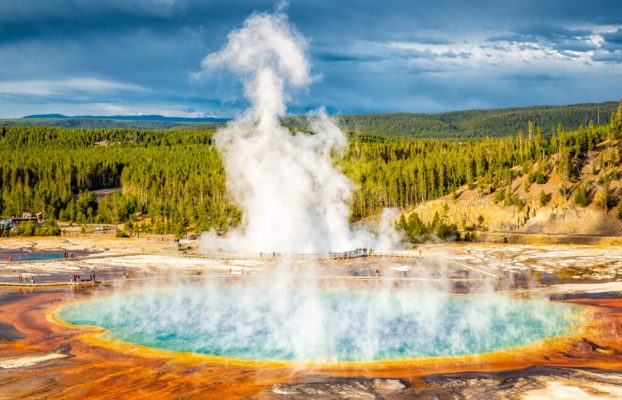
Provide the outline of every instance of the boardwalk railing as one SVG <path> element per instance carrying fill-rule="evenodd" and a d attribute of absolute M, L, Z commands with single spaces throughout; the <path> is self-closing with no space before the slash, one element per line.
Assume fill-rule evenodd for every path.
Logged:
<path fill-rule="evenodd" d="M 192 253 L 180 255 L 180 257 L 194 259 L 218 259 L 231 260 L 235 259 L 252 260 L 326 260 L 349 259 L 365 257 L 388 257 L 411 258 L 417 258 L 414 252 L 406 251 L 397 251 L 377 252 L 371 249 L 356 249 L 343 252 L 313 253 L 281 253 L 277 252 L 263 253 L 235 253 L 221 252 L 199 253 Z"/>
<path fill-rule="evenodd" d="M 343 252 L 313 253 L 281 253 L 277 252 L 255 253 L 233 253 L 216 251 L 207 253 L 191 253 L 175 254 L 175 257 L 190 259 L 238 260 L 326 260 L 351 259 L 365 257 L 375 257 L 418 258 L 412 251 L 388 251 L 380 252 L 365 248 L 361 248 Z M 118 254 L 109 254 L 47 259 L 43 260 L 21 260 L 15 259 L 11 261 L 4 260 L 0 260 L 0 264 L 9 265 L 17 263 L 24 264 L 37 264 L 64 261 L 81 261 L 118 258 L 138 256 L 158 255 L 158 253 L 122 253 Z"/>
<path fill-rule="evenodd" d="M 268 261 L 277 260 L 326 260 L 349 259 L 364 257 L 421 259 L 426 258 L 411 251 L 374 251 L 370 249 L 356 249 L 351 251 L 341 252 L 317 253 L 292 253 L 286 254 L 274 252 L 270 253 L 231 253 L 223 252 L 174 254 L 175 257 L 187 259 L 218 260 L 264 260 Z M 42 263 L 64 261 L 69 262 L 76 261 L 119 258 L 137 256 L 158 256 L 158 253 L 126 253 L 121 254 L 96 255 L 79 257 L 42 260 L 18 261 L 5 261 L 0 263 L 5 265 L 13 263 Z M 446 257 L 437 258 L 465 270 L 481 273 L 487 279 L 494 279 L 500 277 L 496 274 Z M 45 286 L 92 285 L 92 282 L 82 282 L 77 284 L 73 282 L 43 282 L 32 285 L 27 283 L 21 284 L 10 282 L 0 282 L 0 286 L 17 286 L 32 287 Z M 362 279 L 371 279 L 374 277 L 358 277 Z M 100 283 L 112 283 L 112 280 Z M 479 280 L 477 279 L 464 279 L 459 280 Z"/>

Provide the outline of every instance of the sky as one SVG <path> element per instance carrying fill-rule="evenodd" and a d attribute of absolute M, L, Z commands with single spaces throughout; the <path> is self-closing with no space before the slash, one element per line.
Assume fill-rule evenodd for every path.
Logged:
<path fill-rule="evenodd" d="M 292 0 L 283 9 L 298 32 L 308 40 L 307 49 L 312 65 L 313 83 L 293 94 L 287 112 L 300 114 L 323 106 L 332 114 L 383 112 L 440 112 L 454 110 L 606 101 L 622 99 L 622 2 L 618 0 L 467 0 L 382 0 Z M 279 5 L 274 1 L 205 0 L 0 0 L 0 117 L 19 117 L 30 114 L 57 113 L 68 115 L 119 115 L 158 114 L 168 116 L 202 117 L 206 116 L 233 117 L 246 107 L 240 81 L 225 71 L 202 71 L 201 62 L 205 56 L 222 48 L 230 31 L 241 26 L 251 13 L 274 12 Z"/>

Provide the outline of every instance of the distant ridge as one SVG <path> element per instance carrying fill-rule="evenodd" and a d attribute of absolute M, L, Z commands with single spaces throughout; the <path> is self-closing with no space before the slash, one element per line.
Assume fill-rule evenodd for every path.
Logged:
<path fill-rule="evenodd" d="M 526 131 L 529 120 L 542 129 L 544 136 L 551 136 L 559 123 L 565 129 L 574 129 L 582 124 L 586 126 L 591 120 L 598 124 L 608 123 L 611 113 L 617 109 L 618 103 L 613 101 L 598 103 L 591 103 L 550 106 L 546 105 L 497 109 L 456 111 L 432 114 L 420 113 L 398 113 L 333 115 L 334 118 L 345 132 L 354 136 L 364 136 L 374 140 L 378 138 L 416 138 L 463 139 L 515 135 L 520 130 Z M 81 129 L 105 129 L 112 128 L 153 130 L 174 129 L 213 130 L 223 126 L 231 119 L 208 117 L 201 118 L 165 117 L 160 115 L 110 116 L 67 116 L 60 114 L 31 115 L 17 119 L 0 119 L 0 126 L 40 126 Z M 282 118 L 283 124 L 292 129 L 308 129 L 308 119 L 303 116 L 287 116 Z"/>
<path fill-rule="evenodd" d="M 356 135 L 368 135 L 386 137 L 421 138 L 452 138 L 461 139 L 496 136 L 515 135 L 520 130 L 527 131 L 529 120 L 542 129 L 544 136 L 551 136 L 559 123 L 565 130 L 578 128 L 582 123 L 586 127 L 590 120 L 597 124 L 608 123 L 611 113 L 616 110 L 618 103 L 613 101 L 599 103 L 591 103 L 551 106 L 546 105 L 497 109 L 464 110 L 432 114 L 418 113 L 336 115 L 334 117 L 346 132 Z M 307 128 L 305 118 L 293 116 L 285 118 L 285 124 L 293 128 L 300 127 Z"/>
<path fill-rule="evenodd" d="M 168 117 L 160 115 L 123 115 L 101 116 L 81 115 L 83 116 L 68 116 L 61 114 L 38 114 L 25 116 L 21 119 L 79 119 L 110 120 L 133 121 L 157 121 L 170 122 L 193 123 L 215 122 L 220 123 L 229 121 L 231 118 L 205 117 L 194 118 L 184 117 Z"/>

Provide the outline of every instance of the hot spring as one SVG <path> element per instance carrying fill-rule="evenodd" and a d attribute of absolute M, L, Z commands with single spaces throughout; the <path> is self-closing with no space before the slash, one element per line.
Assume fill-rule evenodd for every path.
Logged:
<path fill-rule="evenodd" d="M 577 321 L 578 307 L 544 301 L 514 299 L 496 294 L 478 295 L 451 295 L 438 290 L 404 287 L 387 289 L 373 288 L 328 287 L 300 282 L 279 282 L 261 285 L 238 281 L 233 283 L 199 285 L 183 284 L 154 288 L 143 288 L 67 305 L 59 311 L 59 318 L 73 324 L 106 327 L 108 337 L 155 348 L 248 360 L 326 363 L 365 362 L 476 354 L 533 344 L 544 338 L 569 334 Z"/>

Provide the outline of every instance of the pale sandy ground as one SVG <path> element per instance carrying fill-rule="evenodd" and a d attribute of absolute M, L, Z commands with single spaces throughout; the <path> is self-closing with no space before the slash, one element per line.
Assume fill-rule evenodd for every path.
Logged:
<path fill-rule="evenodd" d="M 12 369 L 26 367 L 34 365 L 43 362 L 56 359 L 69 357 L 67 355 L 59 353 L 47 353 L 40 355 L 36 355 L 26 356 L 14 358 L 8 358 L 0 359 L 0 368 L 5 369 Z"/>
<path fill-rule="evenodd" d="M 551 285 L 550 287 L 546 288 L 544 292 L 548 294 L 558 294 L 581 293 L 595 293 L 622 292 L 622 281 L 613 281 L 611 282 L 601 283 L 567 284 Z"/>
<path fill-rule="evenodd" d="M 63 250 L 64 251 L 84 251 L 95 252 L 104 255 L 113 254 L 136 253 L 152 253 L 175 248 L 174 241 L 169 238 L 157 236 L 146 238 L 116 238 L 107 236 L 95 237 L 82 236 L 84 237 L 18 237 L 0 238 L 0 251 L 26 250 L 47 251 Z"/>
<path fill-rule="evenodd" d="M 68 276 L 75 273 L 109 271 L 115 269 L 137 268 L 147 271 L 154 265 L 160 266 L 167 265 L 181 265 L 182 261 L 175 259 L 176 246 L 173 240 L 160 237 L 144 238 L 139 239 L 133 238 L 120 239 L 112 237 L 36 237 L 32 238 L 0 238 L 0 254 L 18 251 L 44 251 L 87 252 L 92 255 L 97 256 L 132 254 L 141 254 L 140 256 L 107 259 L 78 260 L 74 261 L 60 260 L 53 260 L 40 262 L 0 261 L 0 282 L 15 282 L 17 274 L 28 278 L 31 274 L 38 277 L 38 281 L 51 279 L 51 274 L 64 274 Z"/>
<path fill-rule="evenodd" d="M 563 378 L 544 377 L 538 378 L 543 387 L 528 391 L 522 395 L 522 399 L 527 400 L 546 400 L 550 399 L 563 400 L 582 400 L 586 399 L 597 400 L 601 400 L 622 399 L 622 375 L 610 373 L 605 374 L 601 373 L 599 374 L 590 374 L 601 379 L 609 382 L 584 382 L 573 379 Z"/>
<path fill-rule="evenodd" d="M 578 279 L 604 282 L 621 280 L 622 276 L 622 246 L 590 246 L 568 245 L 533 245 L 465 243 L 461 244 L 428 245 L 421 247 L 423 256 L 440 258 L 444 257 L 494 273 L 506 271 L 516 273 L 531 271 L 535 273 L 547 273 L 554 274 L 564 270 L 574 272 L 569 277 Z"/>
<path fill-rule="evenodd" d="M 240 268 L 245 267 L 250 269 L 256 267 L 260 261 L 238 260 L 215 260 L 182 258 L 173 254 L 163 254 L 122 256 L 117 258 L 87 259 L 75 261 L 68 261 L 64 260 L 29 263 L 24 263 L 14 262 L 10 264 L 13 268 L 23 268 L 24 270 L 45 272 L 46 271 L 70 271 L 82 269 L 94 270 L 111 268 L 133 270 L 136 272 L 162 272 L 169 271 L 173 273 L 180 271 L 191 272 L 207 269 L 228 269 L 232 267 Z"/>
<path fill-rule="evenodd" d="M 420 259 L 438 262 L 448 260 L 458 266 L 470 267 L 486 276 L 502 276 L 532 273 L 559 274 L 563 270 L 568 281 L 554 282 L 546 289 L 552 293 L 622 291 L 622 246 L 531 245 L 466 243 L 462 244 L 434 244 L 420 246 L 411 252 Z M 270 265 L 269 261 L 252 259 L 215 260 L 182 258 L 173 240 L 160 238 L 123 239 L 109 238 L 4 238 L 0 239 L 0 252 L 28 249 L 34 251 L 52 250 L 93 252 L 97 255 L 133 255 L 117 258 L 85 259 L 73 261 L 60 260 L 31 263 L 17 262 L 0 262 L 0 281 L 14 280 L 16 273 L 39 275 L 85 271 L 125 270 L 140 273 L 198 274 L 207 271 L 249 273 L 255 272 Z M 423 268 L 412 260 L 395 260 L 389 265 L 378 259 L 369 259 L 369 263 L 400 273 L 416 270 L 415 266 Z M 362 261 L 340 262 L 343 267 Z"/>

